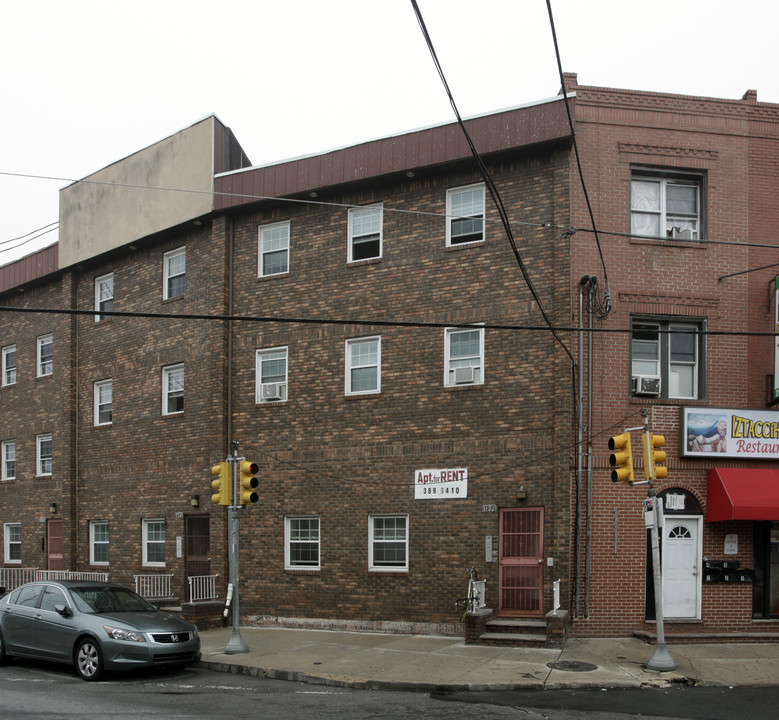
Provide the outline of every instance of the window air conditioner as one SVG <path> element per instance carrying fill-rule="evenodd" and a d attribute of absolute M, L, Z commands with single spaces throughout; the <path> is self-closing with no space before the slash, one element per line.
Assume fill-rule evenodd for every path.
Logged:
<path fill-rule="evenodd" d="M 632 391 L 635 395 L 658 396 L 660 393 L 660 377 L 654 376 L 632 376 Z"/>
<path fill-rule="evenodd" d="M 682 229 L 677 227 L 673 227 L 671 231 L 671 237 L 680 239 L 689 240 L 695 239 L 695 231 L 691 228 Z"/>
<path fill-rule="evenodd" d="M 474 383 L 474 367 L 459 367 L 454 369 L 454 382 L 457 384 Z"/>
<path fill-rule="evenodd" d="M 262 401 L 281 400 L 282 398 L 282 383 L 267 383 L 262 385 L 261 392 Z"/>

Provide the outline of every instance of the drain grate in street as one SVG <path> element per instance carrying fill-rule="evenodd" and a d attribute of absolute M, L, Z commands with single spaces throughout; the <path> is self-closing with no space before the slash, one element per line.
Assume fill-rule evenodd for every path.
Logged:
<path fill-rule="evenodd" d="M 597 666 L 590 663 L 573 661 L 561 661 L 557 662 L 551 662 L 546 665 L 551 669 L 572 672 L 587 672 L 596 670 Z"/>

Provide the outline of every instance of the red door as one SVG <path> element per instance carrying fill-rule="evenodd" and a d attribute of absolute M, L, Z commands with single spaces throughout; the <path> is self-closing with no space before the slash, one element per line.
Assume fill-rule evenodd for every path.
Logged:
<path fill-rule="evenodd" d="M 63 523 L 61 519 L 47 519 L 47 570 L 63 570 Z"/>
<path fill-rule="evenodd" d="M 543 616 L 543 533 L 544 527 L 543 508 L 505 508 L 500 511 L 499 600 L 498 614 L 505 616 L 524 617 Z"/>

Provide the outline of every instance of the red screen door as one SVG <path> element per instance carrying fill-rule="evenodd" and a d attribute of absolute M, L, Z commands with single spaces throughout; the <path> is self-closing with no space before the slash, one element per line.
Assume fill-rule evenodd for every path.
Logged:
<path fill-rule="evenodd" d="M 499 614 L 504 616 L 527 617 L 543 616 L 543 531 L 544 527 L 543 508 L 505 508 L 500 511 L 499 600 Z"/>

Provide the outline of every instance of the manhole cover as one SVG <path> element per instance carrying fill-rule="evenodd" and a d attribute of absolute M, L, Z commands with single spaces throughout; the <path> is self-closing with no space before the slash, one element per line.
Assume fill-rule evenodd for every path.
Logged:
<path fill-rule="evenodd" d="M 573 661 L 562 661 L 547 663 L 548 668 L 558 670 L 572 672 L 587 672 L 596 670 L 597 666 L 590 663 Z"/>

